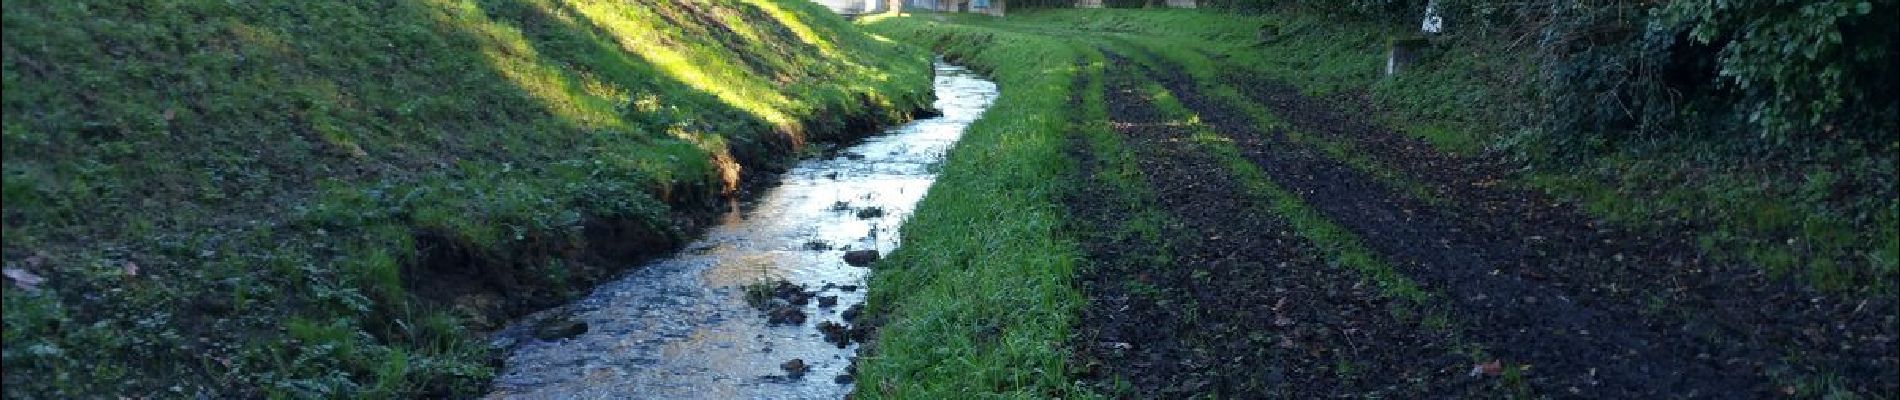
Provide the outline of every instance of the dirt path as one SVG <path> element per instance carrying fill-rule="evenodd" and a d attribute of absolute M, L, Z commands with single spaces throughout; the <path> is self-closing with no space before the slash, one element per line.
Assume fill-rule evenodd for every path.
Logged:
<path fill-rule="evenodd" d="M 1163 73 L 1158 79 L 1220 132 L 1277 183 L 1291 190 L 1332 220 L 1363 238 L 1367 245 L 1426 286 L 1443 293 L 1470 334 L 1512 367 L 1527 363 L 1538 370 L 1528 378 L 1539 391 L 1561 390 L 1594 397 L 1648 397 L 1674 393 L 1712 393 L 1723 388 L 1751 388 L 1744 375 L 1728 375 L 1721 366 L 1677 358 L 1675 354 L 1701 352 L 1696 343 L 1647 332 L 1625 315 L 1606 313 L 1581 305 L 1565 293 L 1514 274 L 1494 273 L 1509 260 L 1523 259 L 1518 250 L 1482 229 L 1466 226 L 1453 217 L 1393 191 L 1368 176 L 1284 138 L 1285 132 L 1256 133 L 1254 120 L 1241 113 L 1200 96 L 1188 77 Z"/>
<path fill-rule="evenodd" d="M 1230 76 L 1226 80 L 1300 130 L 1351 143 L 1361 152 L 1408 171 L 1411 178 L 1429 184 L 1459 208 L 1439 210 L 1438 216 L 1463 226 L 1448 239 L 1503 251 L 1486 252 L 1481 260 L 1500 270 L 1574 299 L 1588 307 L 1665 336 L 1685 336 L 1701 344 L 1697 351 L 1658 342 L 1659 350 L 1718 362 L 1723 375 L 1752 376 L 1751 389 L 1770 382 L 1767 375 L 1821 371 L 1867 386 L 1848 388 L 1861 393 L 1893 392 L 1900 378 L 1889 373 L 1896 362 L 1896 309 L 1891 297 L 1856 300 L 1816 292 L 1783 279 L 1774 279 L 1752 266 L 1708 257 L 1693 242 L 1694 230 L 1678 226 L 1634 230 L 1589 219 L 1569 204 L 1498 184 L 1505 173 L 1498 165 L 1438 153 L 1422 141 L 1373 125 L 1339 110 L 1370 110 L 1363 97 L 1345 97 L 1342 104 L 1311 99 L 1288 86 Z"/>
<path fill-rule="evenodd" d="M 1373 156 L 1431 185 L 1456 210 L 1435 208 L 1379 183 L 1370 176 L 1287 139 L 1284 131 L 1260 132 L 1254 120 L 1228 104 L 1205 98 L 1190 77 L 1162 72 L 1155 78 L 1227 138 L 1277 183 L 1293 191 L 1327 217 L 1361 237 L 1368 246 L 1420 283 L 1444 294 L 1458 318 L 1467 323 L 1463 332 L 1514 367 L 1524 366 L 1529 385 L 1542 394 L 1596 397 L 1726 397 L 1767 395 L 1778 390 L 1770 375 L 1823 367 L 1847 375 L 1850 381 L 1890 388 L 1895 377 L 1878 377 L 1883 365 L 1893 365 L 1892 304 L 1843 303 L 1771 281 L 1748 268 L 1712 262 L 1680 237 L 1661 238 L 1601 225 L 1549 199 L 1496 186 L 1497 178 L 1491 167 L 1455 159 L 1336 111 L 1285 86 L 1230 79 L 1238 88 L 1297 129 L 1353 142 Z M 1791 353 L 1802 360 L 1784 360 Z"/>
<path fill-rule="evenodd" d="M 1092 301 L 1083 313 L 1079 357 L 1106 392 L 1145 398 L 1214 394 L 1224 398 L 1270 396 L 1301 398 L 1376 395 L 1463 395 L 1484 388 L 1461 368 L 1443 368 L 1470 364 L 1470 358 L 1453 348 L 1445 333 L 1393 318 L 1386 297 L 1343 268 L 1329 267 L 1312 245 L 1292 233 L 1286 222 L 1268 214 L 1216 160 L 1193 142 L 1190 128 L 1160 111 L 1143 90 L 1141 74 L 1118 61 L 1106 73 L 1105 97 L 1110 127 L 1123 148 L 1086 142 L 1079 133 L 1073 151 L 1081 167 L 1082 190 L 1065 197 L 1088 256 L 1081 285 Z M 1131 168 L 1140 171 L 1134 179 L 1151 194 L 1116 192 L 1115 176 Z M 1147 221 L 1138 216 L 1146 206 L 1158 209 L 1159 218 Z"/>

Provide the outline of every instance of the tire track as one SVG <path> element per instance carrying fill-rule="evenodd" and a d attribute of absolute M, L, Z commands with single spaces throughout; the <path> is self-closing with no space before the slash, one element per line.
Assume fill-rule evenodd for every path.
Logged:
<path fill-rule="evenodd" d="M 1772 392 L 1760 375 L 1772 353 L 1748 347 L 1715 345 L 1666 326 L 1659 326 L 1616 304 L 1595 301 L 1601 292 L 1551 284 L 1521 272 L 1530 263 L 1560 259 L 1563 255 L 1537 254 L 1504 231 L 1483 224 L 1473 224 L 1395 191 L 1363 173 L 1286 138 L 1284 129 L 1264 133 L 1244 112 L 1201 95 L 1193 79 L 1175 71 L 1157 71 L 1156 79 L 1219 131 L 1278 184 L 1290 190 L 1333 221 L 1360 236 L 1369 247 L 1422 284 L 1443 294 L 1459 320 L 1482 322 L 1482 326 L 1466 326 L 1463 336 L 1479 343 L 1507 362 L 1507 368 L 1520 368 L 1532 388 L 1543 395 L 1620 398 L 1765 396 Z"/>
<path fill-rule="evenodd" d="M 1815 379 L 1816 375 L 1839 374 L 1841 389 L 1862 393 L 1900 393 L 1900 377 L 1891 373 L 1900 362 L 1900 307 L 1892 293 L 1823 294 L 1787 278 L 1771 277 L 1755 266 L 1709 257 L 1694 241 L 1698 228 L 1665 222 L 1647 229 L 1631 229 L 1597 222 L 1565 202 L 1499 184 L 1510 172 L 1506 165 L 1445 154 L 1418 139 L 1370 123 L 1343 110 L 1372 110 L 1363 94 L 1328 100 L 1309 98 L 1290 85 L 1237 74 L 1222 77 L 1225 84 L 1234 87 L 1299 130 L 1349 144 L 1389 165 L 1402 167 L 1459 208 L 1440 211 L 1470 228 L 1465 234 L 1515 252 L 1492 258 L 1507 271 L 1570 293 L 1573 297 L 1607 311 L 1639 315 L 1652 331 L 1690 336 L 1710 345 L 1710 356 L 1746 359 L 1729 373 L 1785 380 Z"/>
<path fill-rule="evenodd" d="M 1091 300 L 1082 315 L 1076 352 L 1100 389 L 1113 393 L 1117 381 L 1128 384 L 1134 398 L 1175 398 L 1211 394 L 1224 398 L 1459 395 L 1477 395 L 1487 388 L 1454 366 L 1468 366 L 1471 358 L 1454 348 L 1448 334 L 1392 317 L 1393 301 L 1346 269 L 1329 267 L 1312 245 L 1291 231 L 1286 222 L 1259 210 L 1265 209 L 1217 160 L 1191 138 L 1196 129 L 1165 114 L 1144 91 L 1138 68 L 1111 54 L 1104 95 L 1112 132 L 1126 149 L 1105 149 L 1077 139 L 1073 156 L 1082 163 L 1079 190 L 1064 197 L 1087 257 L 1080 284 Z M 1150 195 L 1146 204 L 1116 204 L 1105 177 L 1122 167 L 1106 161 L 1117 158 L 1097 151 L 1128 151 Z M 1155 240 L 1142 240 L 1127 214 L 1147 206 L 1166 214 Z"/>

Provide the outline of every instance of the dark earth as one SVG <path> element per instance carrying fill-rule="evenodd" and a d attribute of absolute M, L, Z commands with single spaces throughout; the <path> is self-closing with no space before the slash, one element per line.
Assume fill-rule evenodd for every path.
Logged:
<path fill-rule="evenodd" d="M 1221 397 L 1290 396 L 1494 397 L 1506 393 L 1544 397 L 1633 398 L 1724 398 L 1780 396 L 1795 390 L 1785 382 L 1799 376 L 1835 376 L 1850 392 L 1900 392 L 1900 378 L 1882 373 L 1896 363 L 1896 305 L 1891 295 L 1848 302 L 1766 274 L 1753 266 L 1709 256 L 1693 242 L 1692 227 L 1634 229 L 1594 220 L 1564 201 L 1502 184 L 1511 172 L 1506 166 L 1441 153 L 1419 140 L 1371 123 L 1365 96 L 1311 97 L 1286 84 L 1248 75 L 1219 78 L 1285 123 L 1269 131 L 1235 105 L 1206 96 L 1194 79 L 1136 49 L 1125 57 L 1110 53 L 1104 95 L 1111 130 L 1126 149 L 1108 148 L 1077 138 L 1073 150 L 1085 188 L 1064 197 L 1076 220 L 1070 227 L 1086 254 L 1080 286 L 1089 297 L 1074 348 L 1093 382 L 1107 391 L 1143 398 L 1215 394 Z M 1273 181 L 1355 236 L 1381 260 L 1433 294 L 1434 304 L 1415 305 L 1385 297 L 1354 271 L 1335 266 L 1243 188 L 1220 162 L 1192 139 L 1193 128 L 1171 122 L 1140 89 L 1148 79 L 1161 85 Z M 1289 136 L 1286 129 L 1343 144 L 1427 187 L 1434 201 L 1418 199 Z M 1117 157 L 1131 157 L 1147 193 L 1123 193 L 1107 182 Z M 1146 208 L 1160 209 L 1164 222 L 1147 234 L 1129 216 Z M 1446 315 L 1444 324 L 1424 324 L 1426 315 Z"/>
<path fill-rule="evenodd" d="M 1221 170 L 1219 163 L 1186 139 L 1191 131 L 1167 122 L 1150 101 L 1134 91 L 1138 73 L 1117 63 L 1107 72 L 1106 99 L 1112 127 L 1131 152 L 1158 206 L 1172 221 L 1159 229 L 1162 243 L 1147 243 L 1118 226 L 1137 205 L 1118 202 L 1100 178 L 1102 164 L 1085 142 L 1074 148 L 1086 186 L 1065 198 L 1081 233 L 1088 259 L 1081 286 L 1092 300 L 1082 316 L 1082 340 L 1075 345 L 1082 364 L 1107 392 L 1114 393 L 1117 378 L 1133 386 L 1121 395 L 1138 398 L 1177 397 L 1208 393 L 1223 397 L 1266 396 L 1300 398 L 1419 393 L 1464 394 L 1481 383 L 1463 374 L 1473 360 L 1453 349 L 1444 333 L 1387 318 L 1391 301 L 1343 269 L 1328 267 L 1311 244 L 1292 233 L 1286 222 L 1263 212 Z"/>

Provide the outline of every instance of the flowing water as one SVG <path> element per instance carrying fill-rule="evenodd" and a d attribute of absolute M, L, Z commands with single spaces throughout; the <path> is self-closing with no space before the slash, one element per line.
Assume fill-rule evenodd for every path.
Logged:
<path fill-rule="evenodd" d="M 962 68 L 938 62 L 934 87 L 941 116 L 904 124 L 826 158 L 802 161 L 753 203 L 736 207 L 702 238 L 673 257 L 654 261 L 556 311 L 587 326 L 587 332 L 566 339 L 540 340 L 528 334 L 534 324 L 528 321 L 497 334 L 497 344 L 513 348 L 496 380 L 490 398 L 766 398 L 775 399 L 840 398 L 851 390 L 851 384 L 835 382 L 857 351 L 855 342 L 844 349 L 824 341 L 816 327 L 820 321 L 842 322 L 841 311 L 864 300 L 864 289 L 845 290 L 844 286 L 863 286 L 868 270 L 847 265 L 841 257 L 846 250 L 875 249 L 887 253 L 898 244 L 897 228 L 936 178 L 936 165 L 969 124 L 989 106 L 997 93 L 994 84 Z M 799 324 L 769 325 L 763 313 L 747 304 L 744 285 L 780 278 L 839 299 L 834 307 L 821 307 L 815 301 L 801 307 L 810 318 Z M 788 376 L 781 363 L 801 359 L 811 370 L 798 379 Z"/>

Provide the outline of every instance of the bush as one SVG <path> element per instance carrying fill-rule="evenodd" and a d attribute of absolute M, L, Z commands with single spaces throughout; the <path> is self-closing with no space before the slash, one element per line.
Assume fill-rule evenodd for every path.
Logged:
<path fill-rule="evenodd" d="M 1871 139 L 1893 132 L 1899 77 L 1891 72 L 1895 60 L 1895 0 L 1836 0 L 1820 1 L 1671 2 L 1655 11 L 1649 40 L 1686 44 L 1677 51 L 1712 51 L 1721 97 L 1733 99 L 1735 117 L 1744 118 L 1774 145 L 1805 140 Z"/>
<path fill-rule="evenodd" d="M 1464 39 L 1530 46 L 1538 56 L 1533 66 L 1540 77 L 1532 91 L 1542 103 L 1540 132 L 1570 155 L 1588 155 L 1633 140 L 1661 140 L 1689 135 L 1731 139 L 1736 150 L 1773 153 L 1814 152 L 1826 147 L 1879 145 L 1883 134 L 1894 131 L 1900 76 L 1887 71 L 1896 61 L 1895 0 L 1675 2 L 1543 0 L 1512 2 L 1490 0 L 1445 0 L 1437 2 L 1451 35 Z M 1262 12 L 1291 7 L 1345 17 L 1410 26 L 1417 24 L 1428 0 L 1207 0 L 1203 7 L 1242 12 Z"/>

